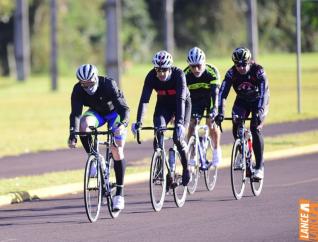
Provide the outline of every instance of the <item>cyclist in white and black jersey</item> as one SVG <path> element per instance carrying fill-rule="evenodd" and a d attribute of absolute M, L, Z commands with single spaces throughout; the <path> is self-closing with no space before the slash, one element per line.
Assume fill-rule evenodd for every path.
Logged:
<path fill-rule="evenodd" d="M 249 49 L 243 47 L 239 47 L 234 50 L 232 54 L 232 59 L 234 64 L 227 72 L 221 86 L 219 96 L 218 111 L 219 113 L 216 118 L 216 122 L 219 124 L 223 121 L 224 115 L 224 109 L 225 101 L 232 86 L 237 95 L 232 109 L 232 117 L 236 115 L 242 118 L 247 118 L 251 112 L 252 118 L 250 125 L 253 141 L 253 149 L 255 156 L 256 164 L 254 176 L 259 179 L 263 179 L 263 165 L 264 161 L 263 159 L 264 143 L 261 131 L 266 116 L 268 112 L 269 102 L 269 92 L 268 79 L 262 66 L 251 60 L 251 53 Z M 233 136 L 236 138 L 238 126 L 234 118 L 233 123 Z"/>
<path fill-rule="evenodd" d="M 117 187 L 116 194 L 113 199 L 113 208 L 120 210 L 124 208 L 124 195 L 123 191 L 126 162 L 124 155 L 124 147 L 127 131 L 129 116 L 129 108 L 122 93 L 118 88 L 116 83 L 113 79 L 103 76 L 99 76 L 97 69 L 94 65 L 88 64 L 84 64 L 77 68 L 76 74 L 78 81 L 74 86 L 71 97 L 70 131 L 70 135 L 68 140 L 68 144 L 71 149 L 76 147 L 77 138 L 74 134 L 75 131 L 86 132 L 92 131 L 89 128 L 90 126 L 99 127 L 107 123 L 109 128 L 110 126 L 114 132 L 114 138 L 118 147 L 112 146 L 111 149 L 114 162 L 114 167 Z M 80 136 L 80 139 L 86 152 L 91 154 L 91 137 L 85 136 Z M 84 105 L 89 108 L 86 112 L 82 113 Z"/>

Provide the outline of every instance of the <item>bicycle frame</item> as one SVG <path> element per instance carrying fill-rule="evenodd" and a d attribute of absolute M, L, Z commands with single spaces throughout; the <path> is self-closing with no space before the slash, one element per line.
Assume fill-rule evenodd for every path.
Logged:
<path fill-rule="evenodd" d="M 251 118 L 244 118 L 234 117 L 232 118 L 224 118 L 224 120 L 231 120 L 236 119 L 236 123 L 238 123 L 237 136 L 234 142 L 232 150 L 231 167 L 231 181 L 233 194 L 237 200 L 241 199 L 244 193 L 245 185 L 247 178 L 249 178 L 252 191 L 255 196 L 259 196 L 261 192 L 263 184 L 263 179 L 259 180 L 259 179 L 254 178 L 254 172 L 252 156 L 251 131 L 245 127 L 245 120 L 251 120 Z"/>
<path fill-rule="evenodd" d="M 154 127 L 141 127 L 142 130 L 155 130 L 155 136 L 156 146 L 152 158 L 150 172 L 150 181 L 149 179 L 151 201 L 153 208 L 156 212 L 160 211 L 163 205 L 166 192 L 172 189 L 175 203 L 177 207 L 181 207 L 184 205 L 186 197 L 186 186 L 179 187 L 182 183 L 182 176 L 178 174 L 178 169 L 176 169 L 176 162 L 177 154 L 180 160 L 180 156 L 174 143 L 173 144 L 173 148 L 169 148 L 169 159 L 167 157 L 165 149 L 164 144 L 166 140 L 171 140 L 173 137 L 166 138 L 163 133 L 168 130 L 174 131 L 174 127 L 162 127 L 158 128 Z M 140 134 L 138 130 L 137 135 L 137 141 L 140 145 Z M 158 194 L 156 187 L 159 187 Z M 167 181 L 169 178 L 169 183 Z"/>
<path fill-rule="evenodd" d="M 209 134 L 209 127 L 206 125 L 198 125 L 200 117 L 196 116 L 195 119 L 195 123 L 194 134 L 193 134 L 195 137 L 195 159 L 197 159 L 197 155 L 199 155 L 201 166 L 202 168 L 206 162 L 206 159 L 204 154 L 207 143 L 207 138 Z M 200 130 L 204 130 L 204 135 L 201 137 L 200 138 L 199 132 Z M 202 116 L 205 117 L 207 116 Z"/>
<path fill-rule="evenodd" d="M 119 214 L 120 211 L 113 210 L 112 198 L 112 191 L 115 186 L 116 188 L 116 183 L 110 183 L 110 174 L 112 154 L 111 155 L 110 146 L 112 145 L 117 146 L 114 139 L 114 135 L 111 129 L 107 131 L 99 131 L 94 127 L 88 127 L 93 131 L 89 132 L 75 132 L 75 134 L 80 135 L 92 136 L 92 142 L 90 145 L 91 153 L 88 157 L 94 156 L 97 163 L 96 168 L 100 175 L 101 179 L 101 197 L 105 197 L 107 199 L 107 203 L 108 209 L 112 218 L 116 218 Z M 102 161 L 100 157 L 101 155 L 99 149 L 99 145 L 106 145 L 105 158 L 105 168 L 103 171 Z M 100 142 L 98 136 L 101 135 L 106 135 L 106 141 Z M 91 222 L 95 222 L 98 217 L 99 212 L 95 217 L 91 218 L 89 214 L 89 218 Z M 86 206 L 87 213 L 89 210 Z M 85 201 L 85 207 L 87 204 L 85 199 Z M 98 206 L 100 207 L 100 203 Z M 86 187 L 83 188 L 86 189 Z"/>
<path fill-rule="evenodd" d="M 242 150 L 242 155 L 243 165 L 245 165 L 247 166 L 242 168 L 249 168 L 252 172 L 252 169 L 251 164 L 249 159 L 251 156 L 250 149 L 249 151 L 248 144 L 248 136 L 251 137 L 251 131 L 247 128 L 245 126 L 245 121 L 248 120 L 252 120 L 252 118 L 246 118 L 234 117 L 239 125 L 238 124 L 237 134 L 237 138 L 235 139 L 239 139 L 241 144 Z M 233 118 L 224 118 L 224 120 L 233 120 Z"/>
<path fill-rule="evenodd" d="M 164 136 L 164 132 L 169 130 L 172 131 L 175 129 L 172 127 L 158 127 L 160 128 L 152 127 L 142 127 L 142 130 L 154 130 L 155 134 L 154 136 L 156 141 L 157 145 L 156 149 L 159 150 L 158 149 L 162 152 L 163 152 L 164 161 L 170 175 L 172 169 L 171 169 L 169 161 L 170 160 L 165 157 L 167 157 L 167 153 L 165 147 L 165 142 L 166 140 L 170 140 L 172 139 L 171 137 L 167 138 Z M 137 132 L 137 141 L 140 145 L 141 143 L 140 138 L 140 134 L 141 133 Z M 158 136 L 161 136 L 162 138 L 159 143 Z M 175 144 L 173 144 L 173 149 L 176 150 Z"/>

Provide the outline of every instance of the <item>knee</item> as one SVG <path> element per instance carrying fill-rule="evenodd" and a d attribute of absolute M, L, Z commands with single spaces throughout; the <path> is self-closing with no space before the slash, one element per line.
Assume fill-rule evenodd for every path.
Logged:
<path fill-rule="evenodd" d="M 112 155 L 115 161 L 116 160 L 120 160 L 124 159 L 124 152 L 123 147 L 113 147 L 112 150 Z"/>
<path fill-rule="evenodd" d="M 261 133 L 261 129 L 258 125 L 254 124 L 251 124 L 250 129 L 252 134 L 260 135 L 259 134 Z"/>
<path fill-rule="evenodd" d="M 90 131 L 89 127 L 91 126 L 95 126 L 94 118 L 93 120 L 92 118 L 88 116 L 85 116 L 81 118 L 80 121 L 80 131 L 82 132 L 86 132 Z"/>

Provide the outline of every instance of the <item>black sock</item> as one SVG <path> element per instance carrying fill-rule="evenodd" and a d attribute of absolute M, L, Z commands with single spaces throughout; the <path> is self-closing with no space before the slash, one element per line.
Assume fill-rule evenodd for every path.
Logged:
<path fill-rule="evenodd" d="M 124 178 L 126 166 L 126 161 L 125 159 L 121 159 L 123 160 L 114 161 L 114 166 L 116 181 L 117 188 L 116 191 L 116 196 L 119 195 L 123 196 L 124 194 L 123 190 L 124 184 Z"/>
<path fill-rule="evenodd" d="M 87 135 L 83 136 L 80 136 L 80 139 L 84 148 L 87 153 L 91 153 L 91 146 L 92 140 L 91 136 L 86 136 Z"/>

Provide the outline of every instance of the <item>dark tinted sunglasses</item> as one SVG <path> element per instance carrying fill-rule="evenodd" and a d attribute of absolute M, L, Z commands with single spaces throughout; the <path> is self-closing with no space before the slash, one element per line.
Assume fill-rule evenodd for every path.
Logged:
<path fill-rule="evenodd" d="M 191 68 L 196 68 L 201 69 L 202 65 L 200 64 L 196 64 L 198 65 L 190 65 Z"/>
<path fill-rule="evenodd" d="M 92 81 L 81 81 L 80 84 L 84 89 L 89 88 L 95 85 L 96 82 Z"/>
<path fill-rule="evenodd" d="M 155 71 L 158 72 L 166 72 L 170 70 L 170 68 L 155 68 Z"/>
<path fill-rule="evenodd" d="M 247 63 L 235 63 L 235 66 L 240 67 L 245 67 L 249 64 Z"/>

